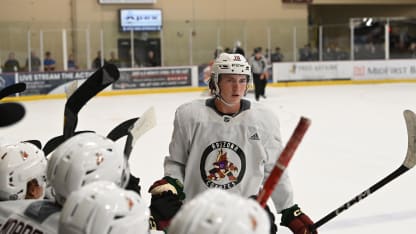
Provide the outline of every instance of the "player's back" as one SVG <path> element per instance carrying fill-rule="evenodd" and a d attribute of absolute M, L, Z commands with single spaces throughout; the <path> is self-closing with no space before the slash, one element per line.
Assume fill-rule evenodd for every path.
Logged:
<path fill-rule="evenodd" d="M 16 234 L 54 234 L 58 233 L 59 216 L 61 208 L 52 201 L 44 200 L 15 200 L 13 201 L 4 201 L 0 202 L 0 233 L 5 234 L 11 233 Z"/>

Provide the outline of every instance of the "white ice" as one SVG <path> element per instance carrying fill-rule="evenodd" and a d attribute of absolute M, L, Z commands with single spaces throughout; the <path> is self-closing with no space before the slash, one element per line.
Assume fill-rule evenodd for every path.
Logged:
<path fill-rule="evenodd" d="M 393 84 L 322 86 L 309 87 L 267 88 L 267 99 L 261 99 L 261 103 L 273 110 L 280 118 L 283 141 L 287 141 L 300 117 L 304 116 L 312 119 L 312 124 L 289 166 L 290 173 L 295 193 L 295 200 L 315 222 L 368 188 L 400 166 L 404 160 L 407 149 L 407 134 L 402 110 L 409 109 L 416 111 L 416 83 L 398 83 Z M 151 202 L 147 189 L 152 183 L 163 175 L 162 165 L 164 156 L 168 154 L 168 146 L 172 132 L 174 111 L 178 105 L 196 98 L 205 98 L 199 91 L 186 93 L 132 95 L 120 96 L 95 97 L 80 111 L 77 130 L 94 130 L 98 133 L 106 134 L 115 126 L 125 120 L 139 116 L 150 106 L 155 106 L 158 125 L 140 138 L 134 148 L 130 162 L 133 174 L 141 178 L 142 191 L 145 202 Z M 326 234 L 377 233 L 412 233 L 416 222 L 416 172 L 414 168 L 353 206 L 321 227 L 319 231 Z M 12 126 L 0 129 L 0 135 L 26 140 L 31 139 L 41 140 L 43 144 L 49 139 L 62 133 L 63 119 L 64 99 L 23 101 L 27 114 L 21 122 Z M 292 233 L 287 229 L 280 226 L 279 233 Z M 253 94 L 249 93 L 247 98 L 254 101 Z"/>

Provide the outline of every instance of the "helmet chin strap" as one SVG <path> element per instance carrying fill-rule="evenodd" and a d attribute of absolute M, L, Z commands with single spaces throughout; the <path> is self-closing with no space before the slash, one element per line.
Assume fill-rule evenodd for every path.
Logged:
<path fill-rule="evenodd" d="M 234 104 L 226 102 L 222 96 L 221 96 L 220 92 L 216 93 L 218 92 L 215 92 L 215 97 L 218 99 L 224 104 L 229 107 L 231 107 L 235 105 L 237 104 L 235 102 Z M 244 94 L 244 97 L 247 93 L 248 88 L 247 86 Z"/>
<path fill-rule="evenodd" d="M 235 104 L 233 104 L 226 102 L 220 94 L 215 94 L 216 98 L 218 99 L 224 104 L 229 107 L 231 107 L 237 104 L 233 103 Z"/>

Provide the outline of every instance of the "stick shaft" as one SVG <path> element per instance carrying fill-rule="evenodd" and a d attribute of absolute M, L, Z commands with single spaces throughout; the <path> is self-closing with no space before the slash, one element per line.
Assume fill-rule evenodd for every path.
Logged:
<path fill-rule="evenodd" d="M 334 210 L 324 217 L 322 218 L 318 221 L 313 224 L 310 229 L 313 231 L 317 229 L 321 226 L 337 216 L 341 213 L 348 209 L 353 205 L 361 201 L 376 191 L 390 182 L 397 178 L 405 172 L 409 170 L 410 169 L 402 165 L 400 167 L 376 183 L 366 190 L 362 192 L 338 208 Z"/>
<path fill-rule="evenodd" d="M 302 139 L 310 125 L 310 120 L 306 118 L 302 117 L 299 121 L 297 126 L 288 142 L 279 157 L 272 171 L 264 184 L 262 189 L 257 197 L 257 201 L 259 202 L 261 206 L 265 207 L 268 200 L 276 186 L 281 176 L 288 165 Z"/>

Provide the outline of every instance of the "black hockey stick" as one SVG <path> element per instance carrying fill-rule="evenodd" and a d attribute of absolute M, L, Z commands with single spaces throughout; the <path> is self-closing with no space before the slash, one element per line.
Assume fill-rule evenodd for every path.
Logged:
<path fill-rule="evenodd" d="M 42 149 L 42 143 L 38 140 L 24 140 L 26 141 L 22 141 L 24 142 L 32 144 L 36 146 L 37 148 Z"/>
<path fill-rule="evenodd" d="M 105 63 L 103 67 L 102 67 L 96 71 L 69 97 L 65 105 L 64 116 L 64 124 L 63 135 L 65 140 L 74 135 L 75 130 L 78 120 L 77 114 L 83 106 L 94 96 L 114 82 L 118 80 L 120 75 L 118 68 L 114 65 L 109 63 Z"/>
<path fill-rule="evenodd" d="M 125 121 L 121 123 L 114 128 L 108 133 L 107 138 L 112 139 L 110 140 L 116 141 L 121 138 L 128 135 L 128 133 L 131 129 L 134 124 L 139 118 L 137 117 Z"/>
<path fill-rule="evenodd" d="M 408 148 L 407 152 L 406 157 L 402 165 L 390 174 L 366 190 L 359 194 L 355 197 L 316 222 L 312 225 L 309 230 L 314 231 L 327 222 L 337 216 L 342 212 L 348 209 L 353 205 L 359 202 L 382 187 L 398 177 L 409 170 L 415 166 L 416 162 L 416 114 L 409 110 L 404 110 L 404 116 L 406 124 L 408 136 Z"/>
<path fill-rule="evenodd" d="M 26 84 L 24 83 L 17 83 L 6 87 L 1 90 L 0 91 L 0 100 L 10 95 L 22 92 L 26 89 Z"/>
<path fill-rule="evenodd" d="M 74 90 L 78 84 L 74 82 L 69 85 L 68 86 L 65 91 L 68 98 L 65 105 L 64 118 L 64 124 L 63 135 L 54 137 L 48 141 L 45 145 L 43 149 L 46 156 L 53 151 L 56 147 L 62 143 L 67 139 L 73 135 L 85 132 L 93 132 L 91 131 L 86 131 L 74 132 L 78 121 L 78 114 L 82 107 L 93 97 L 111 84 L 119 79 L 119 73 L 118 69 L 115 65 L 106 63 L 103 67 L 94 72 L 84 83 L 74 91 Z"/>
<path fill-rule="evenodd" d="M 24 106 L 18 103 L 0 103 L 0 127 L 5 127 L 13 124 L 19 121 L 23 118 L 25 114 L 25 110 Z"/>
<path fill-rule="evenodd" d="M 53 137 L 52 139 L 48 140 L 48 141 L 42 149 L 45 155 L 48 155 L 57 148 L 60 144 L 64 142 L 65 140 L 63 136 L 64 135 L 60 135 L 60 136 Z M 78 131 L 74 133 L 74 135 L 78 135 L 78 134 L 90 132 L 95 132 L 91 130 L 84 130 L 82 131 Z"/>

